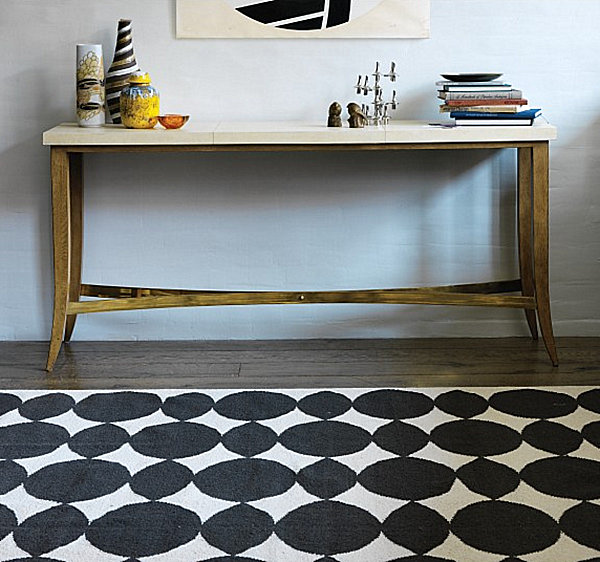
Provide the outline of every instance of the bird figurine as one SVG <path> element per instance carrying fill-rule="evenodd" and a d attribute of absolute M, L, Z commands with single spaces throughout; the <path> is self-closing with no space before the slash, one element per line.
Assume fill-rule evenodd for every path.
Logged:
<path fill-rule="evenodd" d="M 347 107 L 349 114 L 349 118 L 348 120 L 350 128 L 364 128 L 367 123 L 368 123 L 368 119 L 361 109 L 361 108 L 357 103 L 350 102 Z"/>
<path fill-rule="evenodd" d="M 342 127 L 342 118 L 341 120 L 342 106 L 338 102 L 333 102 L 329 107 L 328 114 L 328 118 L 327 127 Z"/>

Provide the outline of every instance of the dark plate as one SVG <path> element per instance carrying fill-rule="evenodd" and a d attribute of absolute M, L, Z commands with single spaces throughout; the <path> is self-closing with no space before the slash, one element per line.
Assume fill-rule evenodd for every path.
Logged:
<path fill-rule="evenodd" d="M 457 74 L 441 74 L 442 77 L 448 80 L 456 82 L 482 82 L 494 80 L 502 76 L 502 73 L 459 73 Z"/>

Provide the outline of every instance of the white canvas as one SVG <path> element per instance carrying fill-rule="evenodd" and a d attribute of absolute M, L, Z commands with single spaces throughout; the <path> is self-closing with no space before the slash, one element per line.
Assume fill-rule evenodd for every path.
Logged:
<path fill-rule="evenodd" d="M 430 0 L 349 0 L 340 4 L 332 0 L 309 0 L 291 3 L 287 0 L 177 0 L 177 38 L 429 38 Z"/>

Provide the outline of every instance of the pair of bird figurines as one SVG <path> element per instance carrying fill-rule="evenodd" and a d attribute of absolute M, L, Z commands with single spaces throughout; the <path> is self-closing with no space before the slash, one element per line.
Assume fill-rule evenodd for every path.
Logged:
<path fill-rule="evenodd" d="M 364 128 L 368 123 L 368 119 L 360 107 L 357 103 L 352 102 L 348 104 L 347 108 L 349 115 L 348 121 L 350 128 Z M 341 120 L 342 106 L 337 102 L 333 102 L 330 106 L 327 127 L 342 127 L 342 118 Z"/>

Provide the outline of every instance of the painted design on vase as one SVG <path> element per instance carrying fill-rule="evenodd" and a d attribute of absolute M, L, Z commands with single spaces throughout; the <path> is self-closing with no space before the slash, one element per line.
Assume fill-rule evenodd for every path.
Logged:
<path fill-rule="evenodd" d="M 134 72 L 139 71 L 139 67 L 134 53 L 132 37 L 132 27 L 131 20 L 125 19 L 121 19 L 118 23 L 116 43 L 114 57 L 111 65 L 107 73 L 106 82 L 106 94 L 108 110 L 113 123 L 121 123 L 120 106 L 120 95 L 123 88 L 127 86 L 130 75 Z"/>
<path fill-rule="evenodd" d="M 128 128 L 145 129 L 153 128 L 157 124 L 160 111 L 159 106 L 159 92 L 150 83 L 150 77 L 148 73 L 136 72 L 131 75 L 129 79 L 129 85 L 122 89 L 120 96 L 120 113 L 123 125 Z"/>
<path fill-rule="evenodd" d="M 76 75 L 77 97 L 77 118 L 79 126 L 88 127 L 95 127 L 105 125 L 105 85 L 102 46 L 93 44 L 78 44 L 77 49 L 77 70 Z"/>

